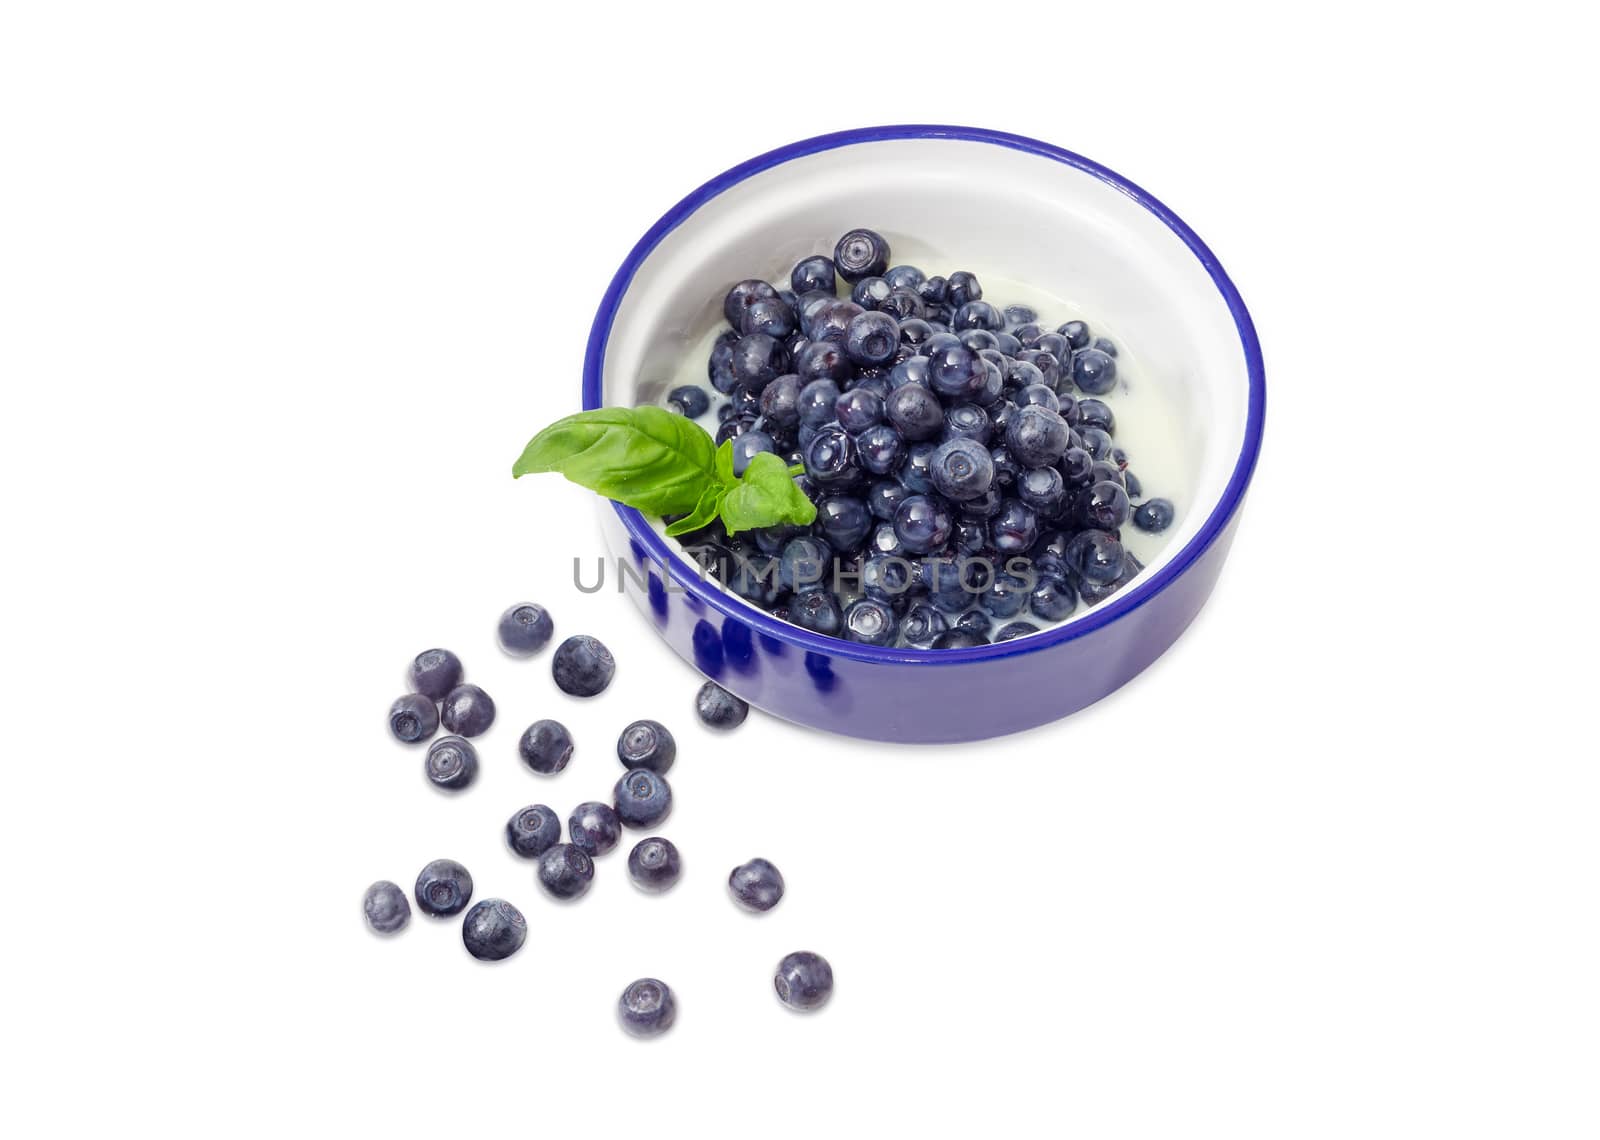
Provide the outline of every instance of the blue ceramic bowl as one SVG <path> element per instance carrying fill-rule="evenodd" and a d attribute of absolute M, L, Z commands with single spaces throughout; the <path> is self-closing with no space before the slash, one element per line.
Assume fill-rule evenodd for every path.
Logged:
<path fill-rule="evenodd" d="M 731 282 L 755 275 L 782 282 L 795 260 L 830 249 L 839 234 L 862 224 L 884 232 L 897 256 L 937 272 L 992 270 L 1061 298 L 1093 323 L 1113 331 L 1158 413 L 1171 418 L 1165 470 L 1174 487 L 1145 488 L 1178 501 L 1181 513 L 1164 548 L 1121 592 L 1050 630 L 1001 644 L 944 651 L 879 648 L 822 637 L 774 618 L 703 578 L 654 521 L 630 509 L 603 504 L 603 528 L 614 554 L 635 569 L 644 587 L 629 589 L 663 638 L 701 671 L 761 709 L 798 723 L 862 738 L 912 742 L 970 741 L 1025 729 L 1068 715 L 1110 693 L 1152 663 L 1194 619 L 1222 569 L 1261 442 L 1265 393 L 1260 349 L 1245 305 L 1212 253 L 1178 217 L 1137 185 L 1076 154 L 1028 138 L 973 128 L 910 125 L 867 128 L 809 139 L 764 154 L 717 176 L 672 207 L 637 243 L 615 275 L 592 326 L 584 370 L 584 408 L 658 401 L 695 345 L 721 320 L 721 299 Z"/>

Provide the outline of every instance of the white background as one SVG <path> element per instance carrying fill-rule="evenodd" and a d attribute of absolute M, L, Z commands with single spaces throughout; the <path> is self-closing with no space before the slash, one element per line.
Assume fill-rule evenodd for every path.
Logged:
<path fill-rule="evenodd" d="M 277 3 L 5 6 L 0 26 L 0 462 L 7 528 L 0 665 L 10 716 L 0 827 L 5 863 L 0 1126 L 20 1137 L 150 1125 L 165 1134 L 845 1135 L 1057 1134 L 1090 1137 L 1593 1137 L 1600 1128 L 1600 860 L 1593 718 L 1595 311 L 1592 42 L 1546 5 L 1180 5 L 652 6 Z M 1255 313 L 1269 368 L 1268 440 L 1229 567 L 1209 607 L 1178 647 L 1123 692 L 1062 724 L 976 747 L 902 748 L 855 744 L 761 719 L 716 738 L 691 721 L 695 678 L 620 600 L 571 590 L 568 553 L 597 550 L 590 497 L 554 478 L 511 482 L 508 465 L 532 430 L 575 407 L 586 328 L 610 272 L 658 213 L 711 174 L 794 137 L 905 119 L 1007 128 L 1077 149 L 1152 189 L 1213 245 Z M 538 799 L 564 812 L 612 786 L 616 730 L 647 714 L 678 732 L 674 837 L 689 869 L 669 896 L 637 895 L 616 853 L 578 906 L 552 904 L 498 837 L 512 809 Z M 501 704 L 478 786 L 447 800 L 382 726 L 406 660 L 433 643 L 454 647 Z M 361 890 L 448 854 L 529 916 L 527 949 L 493 968 L 465 956 L 455 924 L 424 920 L 387 942 L 362 927 Z M 499 656 L 491 632 L 500 609 L 527 597 L 616 649 L 617 683 L 589 704 L 556 693 L 546 663 Z M 833 960 L 839 989 L 822 1015 L 790 1016 L 770 994 L 771 964 L 801 946 Z M 675 985 L 682 1015 L 667 1039 L 637 1044 L 614 1026 L 615 994 L 644 973 Z M 759 852 L 784 868 L 790 894 L 770 916 L 746 918 L 723 895 L 727 868 Z M 517 732 L 541 715 L 566 720 L 580 744 L 566 773 L 541 781 L 515 762 Z"/>

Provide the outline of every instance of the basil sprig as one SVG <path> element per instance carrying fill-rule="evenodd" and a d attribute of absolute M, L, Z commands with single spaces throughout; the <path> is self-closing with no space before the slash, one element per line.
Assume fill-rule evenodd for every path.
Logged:
<path fill-rule="evenodd" d="M 732 440 L 717 447 L 709 434 L 689 418 L 652 405 L 638 408 L 602 408 L 565 417 L 535 435 L 512 468 L 513 476 L 553 471 L 608 498 L 649 514 L 686 516 L 667 526 L 668 536 L 692 532 L 720 517 L 729 533 L 783 524 L 806 525 L 815 520 L 815 507 L 795 483 L 791 469 L 775 454 L 758 453 L 739 477 L 732 472 Z"/>

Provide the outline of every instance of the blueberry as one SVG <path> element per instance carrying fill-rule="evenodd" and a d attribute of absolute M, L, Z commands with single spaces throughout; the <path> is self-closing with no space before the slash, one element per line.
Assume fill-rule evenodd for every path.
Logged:
<path fill-rule="evenodd" d="M 527 858 L 539 857 L 558 841 L 560 833 L 560 819 L 547 805 L 535 804 L 523 808 L 510 818 L 506 825 L 506 838 L 511 850 L 518 855 Z"/>
<path fill-rule="evenodd" d="M 772 437 L 764 432 L 752 430 L 741 435 L 733 441 L 732 452 L 732 468 L 735 476 L 742 476 L 755 456 L 762 453 L 776 453 L 776 444 Z"/>
<path fill-rule="evenodd" d="M 1094 460 L 1103 460 L 1108 458 L 1114 447 L 1111 435 L 1102 429 L 1090 426 L 1077 429 L 1082 445 Z"/>
<path fill-rule="evenodd" d="M 908 553 L 896 534 L 892 522 L 880 523 L 869 537 L 867 547 L 869 555 L 903 556 Z"/>
<path fill-rule="evenodd" d="M 473 887 L 472 877 L 465 867 L 454 860 L 440 859 L 432 862 L 423 868 L 415 883 L 414 894 L 419 909 L 432 917 L 447 917 L 458 913 L 466 907 L 471 898 Z"/>
<path fill-rule="evenodd" d="M 981 554 L 988 546 L 987 528 L 983 520 L 967 517 L 963 516 L 957 520 L 952 536 L 951 545 L 958 556 L 975 556 Z M 998 494 L 998 490 L 991 487 L 991 494 Z"/>
<path fill-rule="evenodd" d="M 1100 337 L 1094 339 L 1092 343 L 1093 348 L 1114 358 L 1118 356 L 1118 351 L 1116 345 L 1109 338 Z"/>
<path fill-rule="evenodd" d="M 934 275 L 926 278 L 922 284 L 916 287 L 919 295 L 927 305 L 938 305 L 944 303 L 948 296 L 948 280 L 942 276 Z"/>
<path fill-rule="evenodd" d="M 1143 503 L 1133 514 L 1133 523 L 1139 530 L 1152 533 L 1159 533 L 1167 529 L 1175 519 L 1175 508 L 1169 500 L 1156 498 Z"/>
<path fill-rule="evenodd" d="M 832 295 L 836 293 L 837 287 L 834 265 L 831 259 L 823 255 L 816 255 L 804 259 L 796 264 L 791 271 L 790 280 L 792 290 L 803 297 L 807 292 L 822 291 Z"/>
<path fill-rule="evenodd" d="M 990 519 L 999 513 L 1005 500 L 1005 496 L 1000 486 L 993 484 L 980 496 L 960 502 L 959 507 L 962 520 L 971 521 L 982 521 Z"/>
<path fill-rule="evenodd" d="M 994 333 L 982 327 L 958 325 L 956 327 L 959 342 L 971 351 L 982 355 L 985 351 L 998 354 L 996 364 L 1004 354 L 998 353 L 998 339 Z M 987 305 L 983 301 L 977 305 Z"/>
<path fill-rule="evenodd" d="M 1096 347 L 1074 352 L 1072 359 L 1072 379 L 1081 391 L 1095 396 L 1111 391 L 1115 384 L 1116 374 L 1116 364 L 1114 358 Z"/>
<path fill-rule="evenodd" d="M 935 499 L 922 495 L 913 495 L 904 500 L 896 511 L 893 525 L 895 534 L 905 549 L 914 553 L 927 553 L 944 545 L 949 539 L 953 524 L 949 511 Z"/>
<path fill-rule="evenodd" d="M 748 429 L 748 425 L 734 419 L 730 419 L 720 425 L 713 437 L 715 444 L 719 447 L 725 442 L 736 438 Z"/>
<path fill-rule="evenodd" d="M 723 313 L 729 324 L 735 329 L 740 329 L 744 312 L 756 301 L 777 299 L 778 294 L 775 288 L 767 282 L 754 279 L 748 279 L 735 284 L 724 297 Z"/>
<path fill-rule="evenodd" d="M 485 961 L 503 960 L 518 951 L 526 940 L 527 924 L 523 915 L 516 907 L 502 899 L 485 899 L 474 905 L 467 913 L 463 922 L 462 935 L 465 948 L 474 958 Z"/>
<path fill-rule="evenodd" d="M 1078 513 L 1088 527 L 1103 531 L 1115 531 L 1128 521 L 1130 504 L 1126 492 L 1118 483 L 1106 480 L 1094 484 L 1080 495 L 1077 505 Z"/>
<path fill-rule="evenodd" d="M 865 309 L 874 310 L 891 295 L 892 288 L 882 277 L 870 276 L 857 281 L 851 291 L 851 300 Z"/>
<path fill-rule="evenodd" d="M 1120 577 L 1124 563 L 1124 549 L 1116 537 L 1103 531 L 1086 530 L 1075 535 L 1066 548 L 1065 557 L 1070 567 L 1079 574 L 1085 583 L 1103 585 L 1116 581 Z"/>
<path fill-rule="evenodd" d="M 734 353 L 732 342 L 719 341 L 713 348 L 708 358 L 707 372 L 708 380 L 717 391 L 723 393 L 731 392 L 738 382 L 732 367 Z"/>
<path fill-rule="evenodd" d="M 842 614 L 832 590 L 814 589 L 796 595 L 790 602 L 791 622 L 816 633 L 828 636 L 836 636 L 842 627 Z"/>
<path fill-rule="evenodd" d="M 1015 357 L 1018 364 L 1026 364 L 1039 373 L 1040 381 L 1053 390 L 1059 391 L 1062 379 L 1062 372 L 1059 359 L 1052 353 L 1037 349 L 1025 349 Z"/>
<path fill-rule="evenodd" d="M 1073 612 L 1077 598 L 1076 590 L 1069 584 L 1061 579 L 1049 576 L 1041 576 L 1029 596 L 1029 605 L 1034 615 L 1044 621 L 1053 622 L 1062 620 Z"/>
<path fill-rule="evenodd" d="M 843 429 L 853 435 L 882 422 L 884 418 L 884 403 L 882 398 L 869 388 L 858 386 L 841 394 L 835 401 L 834 416 Z"/>
<path fill-rule="evenodd" d="M 633 1036 L 643 1038 L 653 1037 L 665 1032 L 674 1024 L 676 1013 L 675 998 L 669 986 L 654 978 L 643 978 L 633 982 L 623 991 L 618 1003 L 619 1020 L 624 1030 Z"/>
<path fill-rule="evenodd" d="M 794 1010 L 808 1012 L 820 1009 L 830 1000 L 835 985 L 831 965 L 821 956 L 809 951 L 797 951 L 786 955 L 778 964 L 774 977 L 774 989 L 779 999 L 788 1007 Z"/>
<path fill-rule="evenodd" d="M 380 934 L 393 934 L 408 925 L 410 915 L 410 905 L 402 889 L 391 881 L 383 880 L 374 883 L 367 889 L 363 901 L 364 916 L 371 929 Z"/>
<path fill-rule="evenodd" d="M 893 643 L 898 632 L 896 620 L 892 608 L 884 603 L 871 597 L 862 597 L 852 603 L 844 613 L 843 624 L 846 638 L 851 641 L 876 646 L 886 646 Z"/>
<path fill-rule="evenodd" d="M 1025 579 L 1007 572 L 993 574 L 986 590 L 978 596 L 978 602 L 984 614 L 991 618 L 1004 620 L 1015 616 L 1027 606 L 1029 599 L 1029 584 Z"/>
<path fill-rule="evenodd" d="M 974 438 L 957 437 L 940 444 L 930 457 L 929 472 L 934 488 L 948 499 L 959 501 L 977 498 L 987 493 L 993 484 L 995 470 L 989 450 L 980 442 Z M 943 537 L 933 544 L 943 543 Z M 901 533 L 902 541 L 907 537 Z"/>
<path fill-rule="evenodd" d="M 1037 311 L 1027 305 L 1011 305 L 1004 308 L 1003 315 L 1008 328 L 1036 323 L 1038 319 Z"/>
<path fill-rule="evenodd" d="M 415 743 L 425 739 L 435 732 L 439 723 L 439 713 L 432 700 L 419 693 L 409 693 L 394 701 L 389 711 L 389 727 L 392 734 L 403 743 Z"/>
<path fill-rule="evenodd" d="M 527 656 L 538 652 L 547 644 L 553 634 L 553 620 L 542 607 L 532 603 L 520 603 L 509 608 L 500 618 L 497 634 L 502 649 L 515 656 Z"/>
<path fill-rule="evenodd" d="M 882 521 L 891 521 L 898 506 L 912 492 L 900 483 L 892 479 L 881 479 L 871 485 L 866 494 L 866 502 L 873 517 Z M 865 444 L 857 442 L 863 453 L 863 461 L 865 464 Z"/>
<path fill-rule="evenodd" d="M 459 736 L 444 736 L 433 742 L 428 749 L 425 765 L 425 772 L 429 781 L 438 787 L 449 790 L 461 790 L 470 785 L 476 777 L 478 769 L 478 757 L 475 749 L 471 743 Z"/>
<path fill-rule="evenodd" d="M 982 299 L 982 288 L 976 276 L 967 271 L 958 271 L 949 274 L 946 292 L 946 301 L 957 307 Z"/>
<path fill-rule="evenodd" d="M 859 548 L 872 527 L 872 516 L 865 503 L 859 498 L 848 496 L 830 496 L 817 505 L 817 516 L 815 525 L 834 550 L 849 551 Z"/>
<path fill-rule="evenodd" d="M 989 521 L 990 544 L 1001 555 L 1010 556 L 1024 554 L 1034 546 L 1039 532 L 1037 512 L 1019 499 L 1007 498 L 1000 509 Z"/>
<path fill-rule="evenodd" d="M 818 430 L 803 450 L 803 462 L 806 473 L 820 486 L 840 486 L 852 483 L 859 475 L 861 469 L 857 468 L 854 444 L 847 432 L 840 426 L 826 426 Z"/>
<path fill-rule="evenodd" d="M 1086 486 L 1094 481 L 1093 472 L 1095 461 L 1088 452 L 1078 447 L 1070 447 L 1063 455 L 1058 466 L 1067 485 L 1071 487 L 1079 487 Z"/>
<path fill-rule="evenodd" d="M 961 305 L 954 314 L 953 327 L 958 330 L 977 329 L 995 332 L 1004 328 L 1005 321 L 1000 313 L 993 305 L 981 300 L 973 300 Z"/>
<path fill-rule="evenodd" d="M 433 701 L 439 700 L 460 682 L 463 674 L 462 662 L 455 654 L 447 650 L 435 648 L 427 650 L 416 656 L 409 668 L 409 683 L 414 691 Z"/>
<path fill-rule="evenodd" d="M 677 882 L 681 873 L 681 861 L 679 851 L 671 841 L 661 837 L 650 837 L 640 841 L 631 850 L 627 863 L 629 874 L 634 883 L 642 889 L 653 893 L 667 890 Z"/>
<path fill-rule="evenodd" d="M 778 562 L 777 577 L 780 584 L 788 590 L 805 591 L 814 588 L 827 579 L 833 552 L 825 543 L 813 537 L 803 535 L 793 539 L 786 544 Z"/>
<path fill-rule="evenodd" d="M 542 719 L 529 726 L 519 740 L 519 752 L 525 764 L 534 772 L 547 775 L 560 772 L 566 767 L 572 755 L 574 747 L 572 737 L 564 725 L 554 720 Z"/>
<path fill-rule="evenodd" d="M 744 334 L 762 334 L 782 342 L 796 331 L 798 317 L 789 304 L 781 298 L 758 299 L 746 308 L 739 329 Z"/>
<path fill-rule="evenodd" d="M 1091 465 L 1091 483 L 1110 482 L 1120 487 L 1124 486 L 1124 477 L 1121 469 L 1109 460 L 1094 460 Z"/>
<path fill-rule="evenodd" d="M 1022 473 L 1015 483 L 1017 497 L 1039 514 L 1054 518 L 1060 511 L 1066 498 L 1066 486 L 1061 472 L 1053 467 L 1031 468 Z"/>
<path fill-rule="evenodd" d="M 1029 634 L 1038 632 L 1038 627 L 1027 621 L 1014 621 L 1003 626 L 996 633 L 993 640 L 995 644 L 1006 642 Z"/>
<path fill-rule="evenodd" d="M 780 901 L 784 892 L 784 880 L 777 868 L 770 861 L 760 858 L 756 858 L 734 868 L 729 877 L 729 888 L 735 902 L 746 909 L 757 912 L 767 912 Z"/>
<path fill-rule="evenodd" d="M 924 316 L 926 309 L 918 294 L 913 290 L 902 288 L 891 289 L 888 296 L 877 305 L 878 311 L 892 317 L 898 322 L 917 320 L 922 323 L 920 319 Z"/>
<path fill-rule="evenodd" d="M 885 411 L 890 422 L 907 441 L 929 440 L 940 434 L 944 420 L 944 411 L 939 399 L 931 390 L 914 383 L 908 383 L 891 391 L 885 402 Z"/>
<path fill-rule="evenodd" d="M 668 772 L 675 762 L 676 750 L 675 739 L 669 730 L 657 721 L 645 719 L 636 721 L 628 725 L 619 736 L 617 744 L 617 755 L 621 763 L 629 769 L 645 768 L 658 773 Z"/>
<path fill-rule="evenodd" d="M 1142 484 L 1131 470 L 1124 472 L 1124 484 L 1130 500 L 1138 500 L 1143 497 Z M 1134 523 L 1138 525 L 1136 518 Z"/>
<path fill-rule="evenodd" d="M 801 386 L 797 375 L 791 373 L 777 378 L 766 386 L 761 393 L 759 410 L 769 431 L 781 433 L 792 431 L 799 424 L 798 403 Z"/>
<path fill-rule="evenodd" d="M 906 453 L 905 440 L 895 428 L 888 424 L 877 424 L 858 434 L 855 439 L 858 461 L 863 469 L 873 475 L 887 475 L 897 469 L 903 461 Z"/>
<path fill-rule="evenodd" d="M 959 343 L 952 346 L 943 346 L 929 353 L 929 381 L 933 390 L 951 401 L 971 400 L 983 391 L 988 380 L 984 363 L 978 355 Z"/>
<path fill-rule="evenodd" d="M 838 300 L 820 307 L 815 312 L 810 326 L 807 330 L 808 335 L 814 342 L 834 342 L 840 349 L 845 347 L 851 321 L 866 311 L 863 307 L 851 301 Z"/>
<path fill-rule="evenodd" d="M 1040 336 L 1036 344 L 1036 351 L 1047 352 L 1060 362 L 1064 370 L 1074 351 L 1065 338 L 1055 333 L 1047 333 Z"/>
<path fill-rule="evenodd" d="M 706 681 L 696 693 L 696 712 L 702 723 L 710 727 L 722 729 L 731 729 L 743 723 L 749 711 L 748 704 L 712 681 Z"/>
<path fill-rule="evenodd" d="M 882 275 L 892 288 L 919 291 L 926 280 L 924 273 L 917 267 L 910 265 L 899 265 L 890 268 Z"/>
<path fill-rule="evenodd" d="M 780 600 L 787 590 L 778 579 L 776 559 L 753 554 L 739 554 L 734 557 L 735 568 L 726 581 L 728 588 L 746 600 L 768 607 Z"/>
<path fill-rule="evenodd" d="M 576 635 L 564 641 L 556 650 L 552 660 L 552 673 L 555 683 L 563 692 L 579 697 L 592 697 L 605 690 L 611 682 L 615 672 L 615 663 L 612 654 L 597 638 L 585 635 Z"/>
<path fill-rule="evenodd" d="M 1036 383 L 1023 388 L 1015 395 L 1015 402 L 1020 407 L 1042 407 L 1053 412 L 1060 413 L 1061 405 L 1056 393 L 1043 383 Z"/>
<path fill-rule="evenodd" d="M 899 327 L 894 317 L 882 312 L 863 312 L 851 319 L 846 329 L 844 343 L 847 357 L 858 366 L 882 366 L 890 361 L 899 345 Z"/>
<path fill-rule="evenodd" d="M 948 625 L 943 615 L 931 605 L 925 602 L 913 603 L 900 623 L 900 631 L 903 638 L 910 645 L 921 648 L 928 648 L 937 637 L 946 632 Z"/>
<path fill-rule="evenodd" d="M 837 382 L 827 379 L 819 379 L 806 384 L 799 390 L 796 407 L 799 424 L 821 427 L 834 420 L 836 404 L 841 395 Z"/>
<path fill-rule="evenodd" d="M 710 398 L 699 385 L 688 384 L 673 388 L 667 395 L 666 402 L 668 408 L 691 419 L 697 418 L 709 410 Z"/>
<path fill-rule="evenodd" d="M 988 413 L 981 407 L 975 404 L 958 404 L 945 411 L 942 438 L 946 441 L 962 438 L 976 442 L 981 445 L 987 444 L 992 433 L 992 424 Z"/>
<path fill-rule="evenodd" d="M 962 629 L 951 629 L 941 634 L 933 641 L 932 649 L 957 649 L 977 647 L 990 644 L 989 639 L 985 636 Z"/>
<path fill-rule="evenodd" d="M 837 384 L 848 380 L 852 374 L 852 366 L 841 345 L 828 340 L 816 340 L 809 343 L 797 354 L 792 363 L 793 371 L 804 385 L 820 380 L 829 380 Z"/>
<path fill-rule="evenodd" d="M 902 345 L 912 349 L 919 349 L 934 333 L 927 321 L 919 318 L 899 319 L 900 340 Z"/>
<path fill-rule="evenodd" d="M 495 717 L 495 704 L 486 692 L 476 685 L 465 683 L 459 684 L 447 693 L 440 706 L 440 719 L 447 731 L 466 737 L 481 735 L 492 725 Z"/>
<path fill-rule="evenodd" d="M 1019 349 L 1027 349 L 1035 347 L 1044 330 L 1036 323 L 1030 322 L 1010 327 L 1008 331 L 1018 343 Z"/>
<path fill-rule="evenodd" d="M 1085 348 L 1090 344 L 1091 334 L 1089 326 L 1085 322 L 1078 320 L 1065 322 L 1057 328 L 1057 333 L 1064 338 L 1072 349 L 1076 350 Z"/>
<path fill-rule="evenodd" d="M 980 637 L 989 637 L 989 632 L 994 626 L 987 613 L 982 610 L 969 610 L 956 620 L 952 629 L 960 629 L 971 634 L 976 634 Z M 979 594 L 979 603 L 987 594 Z M 994 580 L 990 580 L 990 589 L 994 584 Z"/>
<path fill-rule="evenodd" d="M 882 275 L 888 269 L 889 249 L 887 241 L 879 234 L 869 229 L 861 228 L 849 231 L 840 238 L 834 250 L 833 260 L 837 274 L 852 284 L 866 277 Z"/>
<path fill-rule="evenodd" d="M 537 878 L 543 888 L 554 898 L 568 900 L 581 896 L 588 890 L 592 882 L 594 870 L 591 858 L 574 844 L 554 844 L 540 856 L 537 871 Z"/>
<path fill-rule="evenodd" d="M 764 333 L 750 333 L 740 338 L 733 346 L 731 369 L 735 382 L 758 394 L 771 380 L 786 372 L 790 363 L 787 351 L 779 340 Z"/>
<path fill-rule="evenodd" d="M 672 794 L 669 784 L 659 772 L 644 768 L 636 768 L 619 779 L 614 787 L 615 813 L 622 825 L 632 828 L 652 827 L 666 818 L 672 807 Z"/>
<path fill-rule="evenodd" d="M 1041 467 L 1054 463 L 1065 453 L 1069 440 L 1068 434 L 1070 430 L 1058 413 L 1036 406 L 1020 408 L 1008 427 L 1005 441 L 1008 450 L 1018 463 L 1025 467 Z"/>
<path fill-rule="evenodd" d="M 616 846 L 621 834 L 621 824 L 617 813 L 611 805 L 589 800 L 575 808 L 568 819 L 568 833 L 572 844 L 591 858 L 606 854 Z"/>

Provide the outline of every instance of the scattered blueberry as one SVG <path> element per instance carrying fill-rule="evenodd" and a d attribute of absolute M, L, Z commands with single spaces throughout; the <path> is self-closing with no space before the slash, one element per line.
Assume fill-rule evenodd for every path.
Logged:
<path fill-rule="evenodd" d="M 426 914 L 436 917 L 447 917 L 458 913 L 466 907 L 472 896 L 473 886 L 472 877 L 465 867 L 454 860 L 440 859 L 432 862 L 423 868 L 415 884 L 414 893 L 418 907 Z"/>
<path fill-rule="evenodd" d="M 697 418 L 709 410 L 710 399 L 703 389 L 696 385 L 682 385 L 671 390 L 667 397 L 667 403 L 670 408 L 691 419 Z"/>
<path fill-rule="evenodd" d="M 581 803 L 568 818 L 568 832 L 571 843 L 591 858 L 606 854 L 616 846 L 621 834 L 621 822 L 615 809 L 610 805 L 594 801 Z"/>
<path fill-rule="evenodd" d="M 526 939 L 527 923 L 521 912 L 507 901 L 500 899 L 485 899 L 473 905 L 463 920 L 462 937 L 466 949 L 474 958 L 485 961 L 496 961 L 505 959 L 521 948 Z"/>
<path fill-rule="evenodd" d="M 463 682 L 454 688 L 444 697 L 440 707 L 440 719 L 447 731 L 466 737 L 479 736 L 492 725 L 495 717 L 495 704 L 486 692 L 478 686 Z"/>
<path fill-rule="evenodd" d="M 526 858 L 539 857 L 560 839 L 560 819 L 547 805 L 535 804 L 523 808 L 508 820 L 506 827 L 507 842 L 514 853 Z"/>
<path fill-rule="evenodd" d="M 665 891 L 677 882 L 681 874 L 681 860 L 677 847 L 670 841 L 661 837 L 650 837 L 640 841 L 631 850 L 627 863 L 629 874 L 634 883 L 642 889 L 652 892 Z"/>
<path fill-rule="evenodd" d="M 749 710 L 748 704 L 712 681 L 706 681 L 699 690 L 696 697 L 696 712 L 702 723 L 712 728 L 727 729 L 736 727 L 744 722 Z"/>
<path fill-rule="evenodd" d="M 780 901 L 784 892 L 784 883 L 782 875 L 772 863 L 764 859 L 756 858 L 734 868 L 729 877 L 729 888 L 735 901 L 746 909 L 757 912 L 767 912 Z"/>
<path fill-rule="evenodd" d="M 554 720 L 543 719 L 528 726 L 519 741 L 519 752 L 524 763 L 534 772 L 545 775 L 555 774 L 563 770 L 571 758 L 574 747 L 573 739 L 564 725 Z"/>
<path fill-rule="evenodd" d="M 676 1013 L 675 998 L 669 986 L 654 978 L 643 978 L 633 982 L 623 991 L 618 1003 L 619 1020 L 624 1030 L 634 1037 L 649 1038 L 664 1033 L 674 1024 Z"/>
<path fill-rule="evenodd" d="M 666 779 L 657 772 L 644 768 L 636 768 L 619 779 L 614 788 L 615 814 L 622 825 L 637 829 L 652 827 L 664 820 L 670 812 L 672 803 L 671 789 Z M 572 835 L 578 835 L 575 828 Z"/>
<path fill-rule="evenodd" d="M 592 883 L 594 870 L 591 858 L 573 843 L 552 845 L 539 858 L 537 877 L 541 885 L 552 897 L 563 900 L 574 899 L 584 894 Z"/>
<path fill-rule="evenodd" d="M 821 956 L 808 951 L 798 951 L 786 955 L 777 966 L 774 978 L 774 987 L 778 997 L 787 1007 L 802 1011 L 813 1011 L 825 1005 L 831 997 L 834 985 L 833 973 L 830 964 Z"/>
<path fill-rule="evenodd" d="M 455 654 L 447 650 L 435 648 L 424 651 L 413 660 L 409 670 L 409 680 L 414 691 L 434 701 L 440 700 L 461 681 L 463 670 L 462 662 Z"/>
<path fill-rule="evenodd" d="M 498 636 L 501 647 L 508 653 L 517 656 L 526 656 L 536 653 L 546 645 L 552 636 L 553 622 L 546 610 L 534 603 L 520 603 L 509 608 L 499 619 Z"/>
<path fill-rule="evenodd" d="M 363 901 L 364 916 L 371 929 L 380 934 L 391 934 L 399 931 L 408 924 L 411 912 L 409 903 L 403 890 L 392 881 L 383 880 L 374 883 L 367 889 Z"/>
<path fill-rule="evenodd" d="M 426 756 L 425 769 L 427 777 L 435 786 L 449 790 L 462 790 L 472 783 L 478 771 L 478 759 L 476 749 L 469 741 L 459 736 L 440 737 L 430 745 Z"/>
<path fill-rule="evenodd" d="M 416 743 L 429 737 L 437 730 L 439 722 L 439 712 L 433 701 L 420 693 L 411 693 L 398 698 L 391 706 L 389 713 L 389 728 L 394 737 L 403 743 Z"/>
<path fill-rule="evenodd" d="M 866 277 L 882 275 L 888 268 L 889 248 L 885 239 L 873 230 L 861 228 L 849 231 L 839 239 L 834 252 L 833 261 L 837 274 L 852 284 Z"/>
<path fill-rule="evenodd" d="M 563 692 L 580 697 L 592 697 L 605 690 L 610 684 L 615 672 L 615 662 L 609 650 L 595 637 L 584 635 L 576 635 L 565 640 L 556 650 L 552 660 L 552 673 L 555 683 Z"/>
<path fill-rule="evenodd" d="M 675 738 L 665 726 L 654 720 L 638 720 L 628 725 L 619 736 L 617 744 L 617 755 L 622 764 L 629 769 L 643 768 L 665 774 L 674 764 L 676 753 Z"/>

